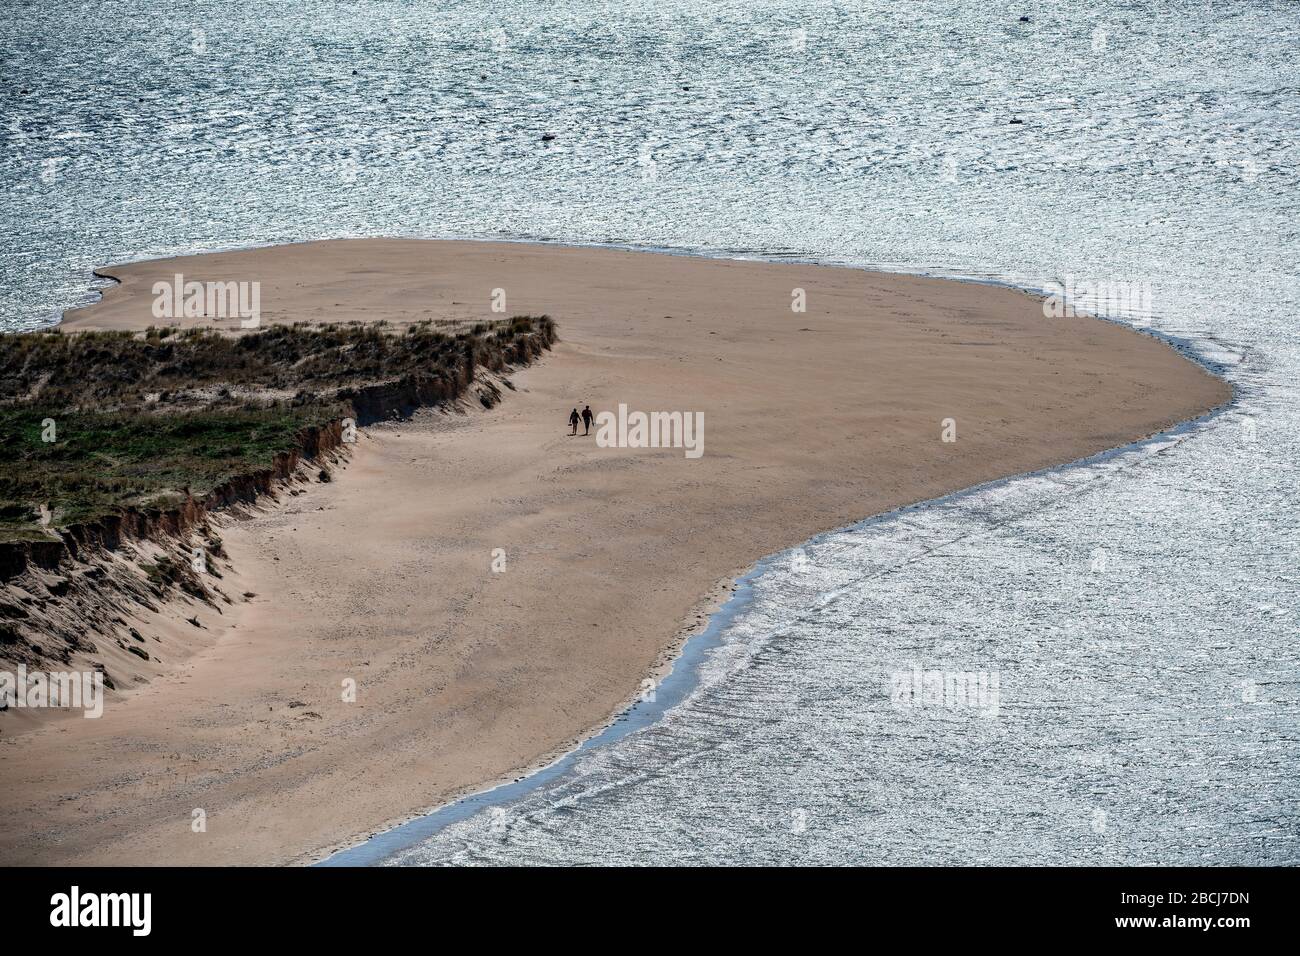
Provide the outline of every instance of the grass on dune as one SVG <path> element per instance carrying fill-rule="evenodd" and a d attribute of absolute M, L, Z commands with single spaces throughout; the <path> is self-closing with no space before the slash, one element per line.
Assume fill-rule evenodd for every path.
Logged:
<path fill-rule="evenodd" d="M 0 535 L 7 531 L 10 537 L 43 537 L 35 508 L 46 504 L 61 526 L 90 521 L 126 506 L 166 507 L 178 503 L 184 488 L 199 497 L 233 477 L 269 467 L 277 453 L 294 447 L 300 430 L 341 416 L 343 406 L 322 402 L 295 406 L 147 414 L 135 412 L 76 412 L 57 415 L 57 442 L 44 442 L 41 436 L 48 411 L 30 407 L 0 408 L 0 431 L 7 451 L 0 459 Z"/>
<path fill-rule="evenodd" d="M 439 328 L 428 323 L 402 328 L 376 325 L 278 326 L 237 336 L 206 330 L 149 329 L 145 332 L 29 333 L 0 337 L 0 542 L 48 537 L 40 522 L 39 507 L 48 506 L 54 527 L 90 521 L 129 506 L 165 508 L 179 502 L 185 490 L 199 497 L 232 478 L 269 468 L 276 454 L 296 448 L 301 431 L 351 414 L 338 392 L 415 376 L 431 376 L 445 382 L 448 395 L 460 394 L 479 365 L 497 371 L 532 359 L 553 340 L 554 324 L 544 317 L 520 317 L 468 327 Z"/>

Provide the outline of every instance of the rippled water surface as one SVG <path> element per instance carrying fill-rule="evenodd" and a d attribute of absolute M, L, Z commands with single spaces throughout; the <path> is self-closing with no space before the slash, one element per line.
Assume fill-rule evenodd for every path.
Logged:
<path fill-rule="evenodd" d="M 37 327 L 91 296 L 90 268 L 111 261 L 347 234 L 559 239 L 817 260 L 990 279 L 1040 288 L 1053 279 L 1077 285 L 1082 304 L 1178 338 L 1237 385 L 1238 403 L 1211 421 L 1103 460 L 993 486 L 862 524 L 768 561 L 703 658 L 698 686 L 649 727 L 587 751 L 540 786 L 464 815 L 391 858 L 398 862 L 1027 862 L 1297 863 L 1297 440 L 1300 168 L 1300 4 L 1293 2 L 990 2 L 278 3 L 9 3 L 0 22 L 3 210 L 0 328 Z M 997 694 L 964 706 L 910 702 L 899 691 L 913 670 L 996 679 Z M 1135 301 L 1089 297 L 1086 283 L 1142 290 Z"/>

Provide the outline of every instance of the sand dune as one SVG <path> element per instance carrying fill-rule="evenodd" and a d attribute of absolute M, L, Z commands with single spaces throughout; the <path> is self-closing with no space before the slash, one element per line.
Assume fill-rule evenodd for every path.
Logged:
<path fill-rule="evenodd" d="M 423 411 L 413 421 L 368 428 L 338 478 L 222 530 L 241 587 L 259 597 L 210 621 L 211 645 L 94 720 L 66 721 L 4 741 L 0 860 L 6 863 L 262 863 L 303 861 L 564 750 L 628 701 L 706 613 L 710 592 L 760 557 L 868 515 L 1003 476 L 1073 459 L 1144 436 L 1227 400 L 1229 388 L 1157 341 L 1091 318 L 1044 319 L 1040 301 L 1013 290 L 823 267 L 763 264 L 523 244 L 348 239 L 108 268 L 123 281 L 94 306 L 68 314 L 68 328 L 138 328 L 152 323 L 150 286 L 179 272 L 194 280 L 261 281 L 262 321 L 491 318 L 494 290 L 504 290 L 506 314 L 551 314 L 562 340 L 493 410 Z M 598 448 L 592 438 L 568 437 L 565 416 L 580 406 L 704 413 L 704 455 L 692 460 L 676 449 Z M 191 832 L 192 809 L 207 811 L 207 833 Z M 794 289 L 805 290 L 807 312 L 791 312 Z M 956 442 L 940 441 L 946 418 L 956 419 Z M 346 680 L 357 681 L 356 703 L 341 699 Z M 504 552 L 505 571 L 492 571 L 494 548 Z"/>

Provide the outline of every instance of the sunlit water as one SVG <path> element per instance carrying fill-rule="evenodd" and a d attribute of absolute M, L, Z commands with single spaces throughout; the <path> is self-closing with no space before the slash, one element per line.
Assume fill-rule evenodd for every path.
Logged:
<path fill-rule="evenodd" d="M 397 862 L 1297 863 L 1298 700 L 1296 499 L 1300 180 L 1300 4 L 1292 2 L 1140 3 L 792 2 L 528 3 L 223 3 L 10 3 L 0 23 L 3 209 L 0 327 L 37 327 L 90 297 L 89 269 L 104 262 L 345 234 L 557 239 L 835 262 L 999 280 L 1041 289 L 1050 280 L 1119 284 L 1133 299 L 1080 302 L 1180 339 L 1238 386 L 1238 403 L 1209 422 L 1101 461 L 991 486 L 830 535 L 767 562 L 717 629 L 688 693 L 648 726 L 587 750 L 539 785 L 475 807 L 391 858 Z M 906 705 L 894 684 L 913 670 L 985 674 L 998 690 L 969 706 Z"/>

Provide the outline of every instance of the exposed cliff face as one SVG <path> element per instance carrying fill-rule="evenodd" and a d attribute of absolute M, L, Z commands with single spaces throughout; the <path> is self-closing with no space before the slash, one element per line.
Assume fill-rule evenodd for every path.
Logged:
<path fill-rule="evenodd" d="M 294 485 L 328 478 L 348 452 L 346 417 L 299 431 L 293 447 L 276 454 L 268 468 L 237 476 L 199 497 L 185 491 L 182 502 L 168 509 L 124 508 L 114 515 L 52 531 L 49 540 L 0 543 L 0 663 L 38 668 L 55 665 L 103 671 L 107 687 L 120 689 L 159 674 L 159 650 L 171 656 L 176 643 L 193 643 L 202 625 L 184 609 L 165 613 L 165 608 L 204 607 L 217 612 L 241 598 L 222 589 L 223 576 L 231 572 L 212 518 L 277 496 Z M 489 408 L 500 400 L 500 371 L 533 361 L 554 339 L 549 333 L 527 339 L 486 366 L 469 365 L 455 374 L 414 375 L 337 394 L 357 426 L 408 416 L 418 409 L 466 399 L 471 388 L 477 403 Z M 207 563 L 202 573 L 194 573 L 189 560 L 199 552 Z"/>
<path fill-rule="evenodd" d="M 204 629 L 193 611 L 204 609 L 217 612 L 241 599 L 239 589 L 225 590 L 226 575 L 233 571 L 211 518 L 240 505 L 250 505 L 312 480 L 312 475 L 331 471 L 344 454 L 342 422 L 332 422 L 323 427 L 304 430 L 298 447 L 276 456 L 270 468 L 232 479 L 201 498 L 188 495 L 178 507 L 165 510 L 128 509 L 99 521 L 62 528 L 57 539 L 0 546 L 7 572 L 0 576 L 0 661 L 7 669 L 21 663 L 30 669 L 99 671 L 108 689 L 118 691 L 161 674 L 165 660 L 188 655 L 202 644 Z M 35 714 L 24 712 L 21 720 L 39 719 Z"/>
<path fill-rule="evenodd" d="M 305 462 L 318 462 L 343 446 L 343 422 L 338 419 L 323 426 L 305 429 L 299 434 L 297 447 L 276 455 L 269 468 L 230 479 L 199 499 L 186 492 L 182 504 L 170 509 L 146 509 L 128 508 L 90 523 L 74 524 L 60 530 L 48 541 L 25 541 L 0 544 L 0 582 L 20 577 L 30 567 L 52 571 L 68 558 L 74 559 L 99 551 L 117 551 L 126 540 L 152 540 L 181 537 L 206 520 L 209 513 L 240 503 L 252 504 L 260 497 L 272 494 L 275 487 L 293 476 Z"/>
<path fill-rule="evenodd" d="M 27 541 L 35 544 L 6 546 L 0 557 L 0 574 L 13 576 L 34 563 L 51 560 L 49 542 L 112 542 L 122 535 L 137 536 L 185 528 L 202 509 L 257 491 L 292 467 L 292 457 L 313 457 L 320 442 L 331 440 L 321 424 L 348 416 L 361 425 L 460 398 L 480 378 L 532 360 L 554 341 L 554 323 L 547 317 L 516 316 L 510 319 L 436 326 L 430 320 L 396 328 L 384 322 L 274 325 L 240 336 L 203 328 L 78 333 L 40 332 L 5 336 L 0 360 L 0 542 Z M 490 405 L 493 389 L 480 389 L 479 400 Z M 231 476 L 240 476 L 209 494 L 209 489 Z M 201 489 L 190 501 L 186 487 Z"/>
<path fill-rule="evenodd" d="M 405 376 L 395 381 L 342 391 L 338 397 L 352 405 L 357 425 L 365 425 L 395 417 L 408 417 L 414 410 L 455 400 L 477 381 L 479 385 L 479 400 L 487 406 L 494 404 L 500 393 L 493 380 L 494 374 L 502 373 L 510 367 L 529 365 L 553 344 L 555 337 L 551 326 L 545 326 L 528 336 L 517 339 L 500 352 L 491 354 L 482 365 L 477 365 L 472 352 L 467 363 L 454 370 L 442 371 L 436 374 L 418 374 Z"/>
<path fill-rule="evenodd" d="M 68 557 L 76 558 L 86 551 L 116 551 L 126 540 L 148 540 L 181 536 L 206 519 L 208 513 L 240 503 L 249 504 L 271 493 L 274 487 L 295 473 L 304 462 L 316 461 L 338 450 L 343 444 L 343 418 L 318 427 L 305 428 L 297 434 L 295 446 L 276 455 L 269 468 L 235 477 L 197 499 L 186 490 L 182 504 L 170 509 L 124 508 L 115 515 L 58 529 L 49 540 L 0 542 L 0 582 L 15 580 L 30 568 L 54 571 Z M 336 398 L 352 408 L 354 425 L 363 426 L 379 421 L 409 417 L 415 410 L 456 400 L 477 382 L 477 398 L 486 408 L 497 404 L 502 394 L 494 379 L 512 366 L 529 365 L 555 342 L 554 328 L 548 323 L 487 357 L 481 366 L 470 351 L 465 364 L 456 369 L 404 376 L 396 380 L 340 391 Z"/>

